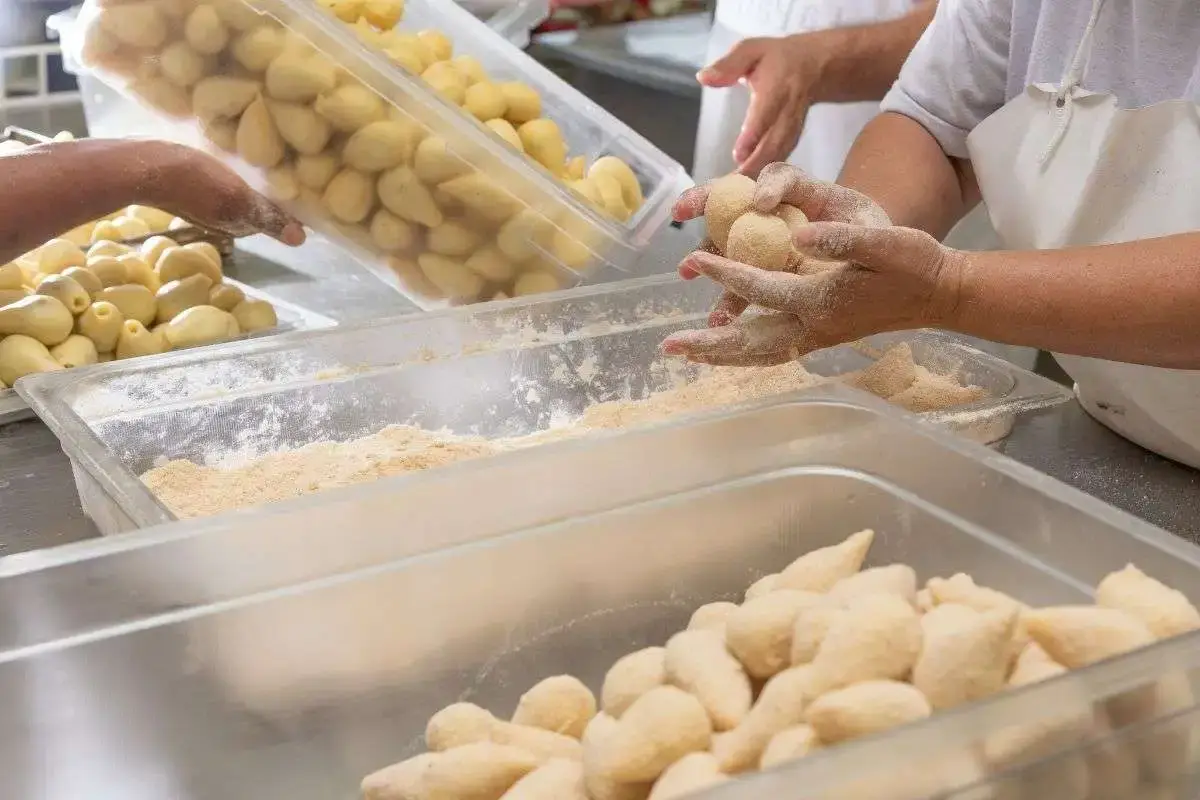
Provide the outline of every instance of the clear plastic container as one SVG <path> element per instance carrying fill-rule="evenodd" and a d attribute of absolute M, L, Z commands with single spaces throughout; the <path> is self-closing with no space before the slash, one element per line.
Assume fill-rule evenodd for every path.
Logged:
<path fill-rule="evenodd" d="M 287 332 L 322 329 L 335 326 L 337 323 L 329 317 L 281 300 L 268 293 L 226 277 L 224 283 L 239 288 L 247 297 L 270 302 L 276 310 L 279 323 L 275 328 L 247 336 L 255 339 Z M 0 425 L 34 416 L 24 399 L 13 389 L 0 389 Z"/>
<path fill-rule="evenodd" d="M 161 122 L 155 113 L 110 87 L 81 67 L 68 53 L 64 53 L 64 68 L 76 76 L 89 135 L 99 138 L 121 138 L 131 136 L 153 136 L 161 127 Z M 549 14 L 549 3 L 545 0 L 520 0 L 505 4 L 497 10 L 488 5 L 476 7 L 469 3 L 462 4 L 476 16 L 485 19 L 489 27 L 516 47 L 525 47 L 529 41 L 530 33 Z M 54 39 L 64 38 L 68 41 L 75 41 L 75 28 L 80 8 L 76 6 L 68 10 L 50 16 L 46 24 L 48 37 Z"/>
<path fill-rule="evenodd" d="M 576 416 L 595 401 L 638 398 L 696 376 L 695 369 L 661 355 L 658 344 L 669 332 L 701 324 L 714 298 L 714 285 L 667 276 L 579 290 L 551 298 L 531 299 L 346 326 L 322 335 L 294 335 L 267 342 L 241 343 L 202 353 L 181 353 L 99 371 L 30 376 L 20 390 L 59 438 L 72 461 L 83 507 L 105 534 L 167 522 L 174 518 L 136 477 L 164 460 L 186 459 L 205 464 L 232 455 L 243 458 L 324 441 L 347 441 L 399 423 L 490 437 L 524 435 Z M 1009 433 L 1016 413 L 1044 408 L 1070 399 L 1067 389 L 934 332 L 878 336 L 869 341 L 876 350 L 899 341 L 911 342 L 917 363 L 984 389 L 988 397 L 970 405 L 925 415 L 928 421 L 948 425 L 984 442 L 996 441 Z M 814 354 L 805 365 L 818 375 L 834 375 L 860 368 L 871 362 L 858 348 L 842 347 Z"/>
<path fill-rule="evenodd" d="M 89 1 L 72 24 L 57 24 L 64 51 L 98 77 L 151 109 L 155 135 L 209 148 L 226 159 L 254 185 L 289 206 L 305 221 L 427 308 L 553 290 L 582 281 L 609 281 L 636 262 L 639 252 L 668 219 L 672 201 L 690 182 L 683 167 L 450 0 L 408 0 L 398 31 L 408 39 L 377 42 L 378 34 L 345 24 L 307 0 L 219 0 L 186 18 L 220 7 L 222 16 L 205 19 L 221 33 L 242 30 L 210 60 L 186 61 L 180 35 L 196 46 L 218 48 L 220 36 L 210 45 L 186 23 L 157 15 L 166 30 L 139 50 L 121 42 L 126 4 L 101 9 Z M 473 58 L 489 78 L 466 89 L 471 107 L 484 119 L 506 104 L 520 129 L 523 146 L 540 157 L 528 157 L 413 72 L 426 67 L 431 52 L 412 35 L 431 28 L 452 38 L 456 54 Z M 494 87 L 516 82 L 535 90 L 542 113 L 558 130 L 538 133 L 519 122 L 534 113 L 513 100 L 497 101 Z M 288 48 L 274 60 L 248 48 L 231 56 L 256 25 Z M 588 172 L 586 187 L 577 183 L 579 163 L 561 164 L 556 136 L 565 141 L 570 158 L 582 157 Z M 603 157 L 614 157 L 632 170 L 616 173 L 592 176 L 592 167 Z M 161 74 L 164 66 L 178 83 L 205 74 L 196 91 L 180 88 Z M 443 61 L 433 67 L 460 77 L 470 67 L 451 68 Z M 195 9 L 197 0 L 171 0 L 170 7 Z M 324 170 L 342 169 L 331 181 Z"/>
<path fill-rule="evenodd" d="M 923 580 L 962 571 L 1034 605 L 1089 601 L 1091 585 L 1130 562 L 1200 601 L 1200 554 L 1196 547 L 962 438 L 920 424 L 877 401 L 831 386 L 798 399 L 610 437 L 590 445 L 560 444 L 251 513 L 6 559 L 0 606 L 11 611 L 0 626 L 0 795 L 31 800 L 93 796 L 96 785 L 125 800 L 353 799 L 363 775 L 419 751 L 427 717 L 448 703 L 469 700 L 507 717 L 523 690 L 551 674 L 574 673 L 596 691 L 611 663 L 634 649 L 663 643 L 704 602 L 739 598 L 748 583 L 867 525 L 878 532 L 867 565 L 907 562 Z M 1125 800 L 1189 800 L 1193 791 L 1200 713 L 1187 693 L 1118 731 L 1090 730 L 995 766 L 979 761 L 980 748 L 1008 732 L 1137 698 L 1133 693 L 1167 681 L 1194 683 L 1200 667 L 1200 632 L 1191 634 L 762 773 L 742 777 L 695 797 L 716 800 L 924 800 L 928 798 L 1051 798 L 1111 796 Z M 1148 766 L 1137 785 L 1121 786 L 1112 767 L 1132 756 Z M 1060 786 L 1081 774 L 1107 794 L 1067 793 Z M 757 439 L 728 462 L 714 456 L 748 437 Z M 539 492 L 513 493 L 513 485 L 539 485 Z"/>

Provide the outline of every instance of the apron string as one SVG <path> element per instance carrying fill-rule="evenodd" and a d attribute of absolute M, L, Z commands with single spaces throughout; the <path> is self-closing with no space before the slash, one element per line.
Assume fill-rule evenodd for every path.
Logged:
<path fill-rule="evenodd" d="M 1090 62 L 1095 29 L 1105 0 L 1093 0 L 1093 7 L 1085 31 L 1075 52 L 1065 70 L 1054 99 L 1055 111 L 1058 121 L 1054 134 L 1039 158 L 1039 163 L 1044 164 L 1053 154 L 1063 139 L 1073 114 L 1074 91 L 1080 84 Z"/>

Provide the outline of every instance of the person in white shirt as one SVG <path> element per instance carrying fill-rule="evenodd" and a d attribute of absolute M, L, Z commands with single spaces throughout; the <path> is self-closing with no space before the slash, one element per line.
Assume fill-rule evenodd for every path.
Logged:
<path fill-rule="evenodd" d="M 795 230 L 795 244 L 811 254 L 843 262 L 833 269 L 771 274 L 705 253 L 692 254 L 680 267 L 685 276 L 707 275 L 727 288 L 707 330 L 681 333 L 664 342 L 665 351 L 716 364 L 770 364 L 881 331 L 933 327 L 1054 351 L 1074 382 L 1083 407 L 1108 427 L 1157 453 L 1200 468 L 1200 172 L 1200 11 L 1193 0 L 960 0 L 944 2 L 883 103 L 884 113 L 863 129 L 835 186 L 782 164 L 769 167 L 761 175 L 756 205 L 766 212 L 782 201 L 800 206 L 813 222 Z M 967 253 L 941 245 L 938 240 L 982 198 L 1006 250 Z M 702 214 L 705 191 L 697 188 L 680 199 L 678 218 Z M 750 303 L 768 310 L 735 320 Z"/>
<path fill-rule="evenodd" d="M 693 174 L 701 182 L 738 169 L 753 177 L 766 163 L 789 160 L 817 178 L 834 180 L 855 137 L 879 110 L 879 103 L 896 77 L 903 62 L 933 16 L 936 0 L 719 0 L 708 49 L 708 66 L 697 75 L 704 87 Z"/>

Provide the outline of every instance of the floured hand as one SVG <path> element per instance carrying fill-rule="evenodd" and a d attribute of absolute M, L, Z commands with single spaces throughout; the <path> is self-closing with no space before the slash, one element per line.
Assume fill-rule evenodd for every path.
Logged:
<path fill-rule="evenodd" d="M 839 222 L 868 227 L 888 227 L 892 223 L 883 209 L 863 194 L 836 184 L 815 179 L 797 167 L 784 163 L 772 163 L 763 168 L 757 180 L 754 209 L 767 214 L 783 203 L 797 207 L 813 222 Z M 707 185 L 685 190 L 673 208 L 674 219 L 682 222 L 702 217 L 709 194 Z M 748 300 L 728 290 L 721 296 L 708 320 L 713 327 L 728 325 L 746 309 Z M 802 260 L 791 269 L 798 274 L 818 274 L 828 269 L 831 264 Z M 679 266 L 683 278 L 694 278 L 698 274 L 686 261 Z M 700 251 L 716 252 L 706 241 Z"/>
<path fill-rule="evenodd" d="M 683 275 L 703 275 L 719 282 L 742 309 L 751 304 L 762 307 L 767 313 L 747 315 L 724 325 L 674 334 L 663 342 L 663 352 L 714 365 L 757 366 L 780 364 L 816 350 L 883 332 L 947 325 L 958 312 L 959 286 L 969 255 L 946 247 L 924 232 L 901 227 L 873 227 L 842 222 L 813 222 L 795 231 L 795 247 L 820 259 L 845 263 L 813 274 L 764 271 L 701 251 L 693 252 L 679 267 Z"/>

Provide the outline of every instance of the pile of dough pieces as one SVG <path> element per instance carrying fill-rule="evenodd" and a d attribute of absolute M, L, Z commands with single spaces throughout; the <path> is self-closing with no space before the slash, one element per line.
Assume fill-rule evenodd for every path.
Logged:
<path fill-rule="evenodd" d="M 353 241 L 381 256 L 411 291 L 428 298 L 463 303 L 560 289 L 561 266 L 583 270 L 593 261 L 594 222 L 564 206 L 552 222 L 454 152 L 446 140 L 389 102 L 318 50 L 309 41 L 238 0 L 90 0 L 81 57 L 86 65 L 118 79 L 142 102 L 172 118 L 196 120 L 214 148 L 262 171 L 265 189 L 278 200 L 295 203 L 305 222 L 328 221 Z M 475 56 L 455 55 L 451 40 L 440 30 L 409 32 L 396 28 L 403 16 L 403 0 L 319 0 L 320 4 L 355 33 L 359 40 L 414 76 L 475 123 L 538 164 L 599 213 L 624 223 L 643 205 L 643 192 L 634 171 L 618 157 L 605 156 L 588 165 L 584 156 L 570 157 L 560 126 L 542 114 L 542 97 L 525 82 L 493 80 Z"/>
<path fill-rule="evenodd" d="M 1016 687 L 1038 682 L 1200 627 L 1200 614 L 1186 598 L 1131 565 L 1101 580 L 1092 605 L 1032 608 L 961 573 L 930 580 L 919 591 L 915 571 L 904 563 L 861 569 L 875 534 L 864 530 L 835 545 L 812 551 L 749 587 L 743 603 L 715 602 L 697 609 L 687 627 L 660 646 L 623 656 L 606 674 L 599 700 L 573 676 L 548 677 L 524 694 L 508 722 L 470 703 L 455 703 L 432 716 L 425 735 L 429 752 L 380 770 L 362 781 L 365 800 L 662 800 L 683 797 L 755 770 L 765 769 Z M 1052 715 L 963 746 L 959 757 L 946 749 L 883 783 L 861 779 L 838 800 L 914 800 L 968 785 L 1067 749 L 1075 751 L 1027 771 L 999 791 L 979 787 L 968 796 L 1068 800 L 1173 796 L 1164 787 L 1187 773 L 1193 755 L 1189 728 L 1171 727 L 1135 741 L 1078 750 L 1085 742 L 1192 706 L 1193 700 L 1186 677 L 1179 673 L 1097 704 L 1062 702 Z"/>
<path fill-rule="evenodd" d="M 213 245 L 203 241 L 180 246 L 167 235 L 153 235 L 135 247 L 120 241 L 188 227 L 188 223 L 158 209 L 132 205 L 115 214 L 73 230 L 0 268 L 0 389 L 11 386 L 24 375 L 152 354 L 230 339 L 238 335 L 277 327 L 277 315 L 271 303 L 246 297 L 237 286 L 224 282 L 221 255 Z"/>

